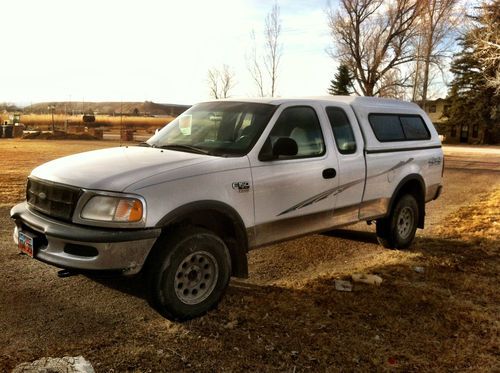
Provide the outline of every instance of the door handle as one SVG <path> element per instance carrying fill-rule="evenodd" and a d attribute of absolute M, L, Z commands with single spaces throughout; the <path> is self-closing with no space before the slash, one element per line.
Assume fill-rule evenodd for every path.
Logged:
<path fill-rule="evenodd" d="M 333 168 L 328 168 L 324 170 L 323 170 L 322 174 L 323 178 L 328 179 L 334 178 L 336 175 L 336 170 Z"/>

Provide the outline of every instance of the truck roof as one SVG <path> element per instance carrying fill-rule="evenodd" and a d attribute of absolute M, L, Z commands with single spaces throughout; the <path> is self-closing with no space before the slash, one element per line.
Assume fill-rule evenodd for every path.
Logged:
<path fill-rule="evenodd" d="M 402 109 L 419 109 L 419 106 L 415 103 L 386 98 L 357 96 L 334 96 L 330 95 L 328 96 L 315 96 L 293 97 L 273 97 L 251 98 L 234 98 L 224 99 L 221 101 L 245 102 L 262 103 L 266 104 L 279 105 L 284 103 L 309 101 L 313 102 L 332 103 L 336 102 L 349 104 L 355 108 L 360 107 L 369 108 L 367 107 Z"/>

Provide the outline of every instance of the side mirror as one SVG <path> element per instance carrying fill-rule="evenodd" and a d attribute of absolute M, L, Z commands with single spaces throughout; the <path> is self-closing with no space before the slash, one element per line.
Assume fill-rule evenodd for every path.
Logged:
<path fill-rule="evenodd" d="M 297 154 L 298 150 L 298 146 L 295 140 L 288 137 L 278 138 L 271 149 L 270 143 L 271 145 L 270 139 L 267 140 L 264 147 L 259 155 L 259 161 L 269 161 L 277 159 L 281 156 L 293 156 Z"/>

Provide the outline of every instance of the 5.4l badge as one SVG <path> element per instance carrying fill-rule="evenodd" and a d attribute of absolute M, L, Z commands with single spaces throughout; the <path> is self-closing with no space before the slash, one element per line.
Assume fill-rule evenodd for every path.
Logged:
<path fill-rule="evenodd" d="M 232 187 L 235 191 L 236 190 L 241 193 L 242 192 L 248 192 L 250 188 L 249 182 L 245 181 L 242 181 L 238 182 L 234 182 L 232 183 Z"/>

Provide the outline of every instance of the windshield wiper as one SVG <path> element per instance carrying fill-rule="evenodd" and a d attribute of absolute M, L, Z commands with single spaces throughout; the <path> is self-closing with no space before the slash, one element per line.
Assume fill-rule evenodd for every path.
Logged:
<path fill-rule="evenodd" d="M 167 144 L 169 145 L 165 145 L 159 146 L 159 148 L 164 149 L 170 149 L 175 150 L 186 151 L 199 154 L 212 155 L 209 151 L 185 144 Z"/>
<path fill-rule="evenodd" d="M 150 143 L 144 142 L 140 142 L 142 143 L 138 143 L 137 146 L 146 147 L 153 147 L 155 146 L 148 144 Z"/>

